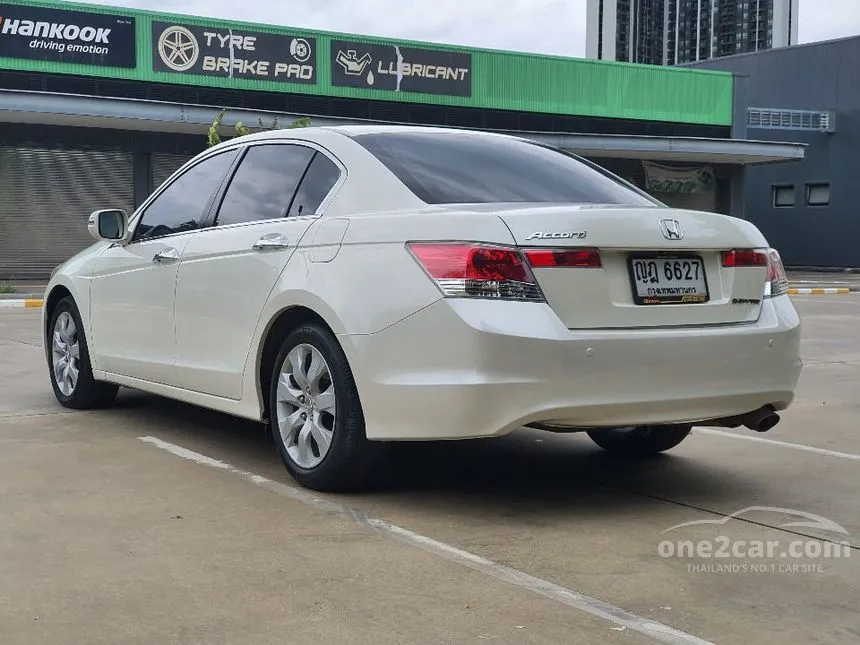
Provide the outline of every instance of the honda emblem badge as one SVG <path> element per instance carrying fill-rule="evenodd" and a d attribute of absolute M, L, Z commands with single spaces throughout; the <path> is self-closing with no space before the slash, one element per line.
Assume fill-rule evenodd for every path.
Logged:
<path fill-rule="evenodd" d="M 669 240 L 681 240 L 684 236 L 681 226 L 679 221 L 674 219 L 661 219 L 659 223 L 664 237 Z"/>

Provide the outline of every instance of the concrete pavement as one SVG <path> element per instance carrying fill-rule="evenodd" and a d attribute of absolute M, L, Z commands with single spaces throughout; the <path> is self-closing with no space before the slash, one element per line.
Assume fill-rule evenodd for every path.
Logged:
<path fill-rule="evenodd" d="M 106 643 L 458 643 L 462 642 L 591 643 L 598 637 L 607 643 L 649 643 L 643 635 L 617 633 L 596 619 L 422 551 L 364 530 L 361 526 L 247 486 L 244 482 L 200 466 L 184 464 L 140 445 L 109 417 L 72 425 L 63 413 L 4 421 L 0 459 L 5 530 L 0 545 L 0 619 L 4 643 Z"/>
<path fill-rule="evenodd" d="M 373 494 L 299 496 L 258 425 L 127 390 L 114 409 L 73 413 L 56 406 L 47 380 L 36 311 L 0 311 L 0 570 L 0 629 L 9 643 L 322 643 L 645 643 L 659 640 L 575 605 L 585 597 L 605 602 L 608 610 L 669 626 L 690 638 L 663 642 L 860 643 L 860 441 L 856 432 L 860 383 L 860 296 L 794 298 L 804 320 L 803 354 L 806 363 L 797 402 L 769 434 L 697 431 L 672 453 L 642 463 L 609 458 L 583 436 L 554 435 L 524 430 L 499 440 L 398 446 L 389 465 L 389 487 Z M 722 538 L 732 546 L 776 542 L 780 551 L 795 541 L 821 549 L 845 539 L 852 546 L 829 558 L 679 557 L 666 552 L 686 542 L 720 547 Z M 521 574 L 516 580 L 400 539 L 366 519 L 375 518 Z M 521 583 L 530 577 L 574 594 L 571 605 Z M 838 524 L 844 533 L 788 512 L 812 514 Z M 337 513 L 314 499 L 353 509 L 352 514 Z M 671 528 L 703 519 L 722 523 Z"/>

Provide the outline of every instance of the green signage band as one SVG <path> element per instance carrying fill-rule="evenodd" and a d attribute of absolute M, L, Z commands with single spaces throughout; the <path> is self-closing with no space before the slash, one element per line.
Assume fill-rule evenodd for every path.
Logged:
<path fill-rule="evenodd" d="M 0 69 L 257 91 L 328 96 L 565 115 L 731 126 L 734 80 L 730 73 L 527 54 L 362 36 L 134 10 L 121 7 L 46 0 L 0 0 Z"/>

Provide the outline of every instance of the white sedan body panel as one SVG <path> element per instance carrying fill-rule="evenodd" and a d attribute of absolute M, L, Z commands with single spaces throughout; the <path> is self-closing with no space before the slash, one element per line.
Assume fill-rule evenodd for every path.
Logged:
<path fill-rule="evenodd" d="M 257 326 L 261 311 L 282 271 L 313 220 L 306 216 L 203 230 L 195 236 L 184 252 L 175 284 L 175 324 L 176 346 L 175 367 L 179 386 L 185 389 L 237 400 L 241 399 L 243 373 L 252 335 Z M 260 252 L 254 250 L 254 244 L 273 235 L 282 235 L 288 246 Z"/>
<path fill-rule="evenodd" d="M 90 310 L 90 292 L 91 274 L 93 270 L 95 261 L 110 245 L 108 242 L 100 241 L 88 247 L 66 261 L 56 269 L 45 290 L 46 295 L 53 293 L 58 294 L 62 292 L 72 294 L 78 305 L 85 331 L 88 339 L 92 338 Z M 46 331 L 49 322 L 47 306 L 41 309 L 41 329 Z"/>
<path fill-rule="evenodd" d="M 133 375 L 143 380 L 176 386 L 178 381 L 174 363 L 175 349 L 174 326 L 174 300 L 178 263 L 161 264 L 153 261 L 154 255 L 167 249 L 176 249 L 180 256 L 196 234 L 192 232 L 126 246 L 118 245 L 109 247 L 95 260 L 91 282 L 92 353 L 99 368 L 107 372 L 124 375 Z"/>
<path fill-rule="evenodd" d="M 574 331 L 567 329 L 547 305 L 499 302 L 441 301 L 379 334 L 349 337 L 353 363 L 365 366 L 356 379 L 365 409 L 368 434 L 381 439 L 447 439 L 501 435 L 527 423 L 583 427 L 610 427 L 702 421 L 742 414 L 772 403 L 777 411 L 791 404 L 800 371 L 798 319 L 786 295 L 767 302 L 760 320 L 754 325 L 731 328 L 716 327 L 698 330 Z"/>
<path fill-rule="evenodd" d="M 799 319 L 787 295 L 764 299 L 765 266 L 735 268 L 722 265 L 722 250 L 766 248 L 768 243 L 751 223 L 721 215 L 652 207 L 594 207 L 529 204 L 427 205 L 349 134 L 399 129 L 369 126 L 345 128 L 312 128 L 263 133 L 222 144 L 207 155 L 239 145 L 272 141 L 306 142 L 339 163 L 344 173 L 317 213 L 200 230 L 149 242 L 112 245 L 100 242 L 58 269 L 47 290 L 62 286 L 76 298 L 88 332 L 96 377 L 248 418 L 262 419 L 265 409 L 259 369 L 267 335 L 280 314 L 298 306 L 321 317 L 337 337 L 350 364 L 364 412 L 367 438 L 382 440 L 458 439 L 501 435 L 529 422 L 582 428 L 704 421 L 747 413 L 768 405 L 779 411 L 791 404 L 800 372 Z M 554 249 L 580 247 L 599 248 L 602 265 L 596 268 L 533 268 L 543 302 L 446 297 L 406 246 L 410 241 L 472 241 L 512 248 Z M 636 304 L 631 287 L 629 256 L 669 249 L 680 257 L 696 254 L 707 277 L 708 301 L 656 306 Z M 152 265 L 153 252 L 169 243 L 182 257 L 170 266 Z M 261 254 L 252 248 L 260 238 L 281 233 L 290 244 Z M 684 239 L 668 241 L 659 221 L 670 219 L 685 232 Z M 131 219 L 133 229 L 149 201 Z"/>

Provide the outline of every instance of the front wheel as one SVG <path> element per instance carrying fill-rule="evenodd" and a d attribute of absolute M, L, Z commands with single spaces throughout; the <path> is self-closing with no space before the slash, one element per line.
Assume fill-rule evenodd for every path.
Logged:
<path fill-rule="evenodd" d="M 670 425 L 666 426 L 642 426 L 623 428 L 604 429 L 588 431 L 589 437 L 599 446 L 608 452 L 628 456 L 644 456 L 653 455 L 673 448 L 680 444 L 691 432 L 692 426 L 688 425 Z"/>
<path fill-rule="evenodd" d="M 74 409 L 86 409 L 103 407 L 113 402 L 118 392 L 118 386 L 108 383 L 95 380 L 92 371 L 88 346 L 79 312 L 73 298 L 67 297 L 58 303 L 51 317 L 46 338 L 50 377 L 55 396 L 62 406 Z"/>
<path fill-rule="evenodd" d="M 378 451 L 366 438 L 363 413 L 354 379 L 345 355 L 334 336 L 322 326 L 309 324 L 292 331 L 284 340 L 276 359 L 269 396 L 272 436 L 288 472 L 300 485 L 319 491 L 350 491 L 365 487 L 370 481 L 371 461 Z"/>

